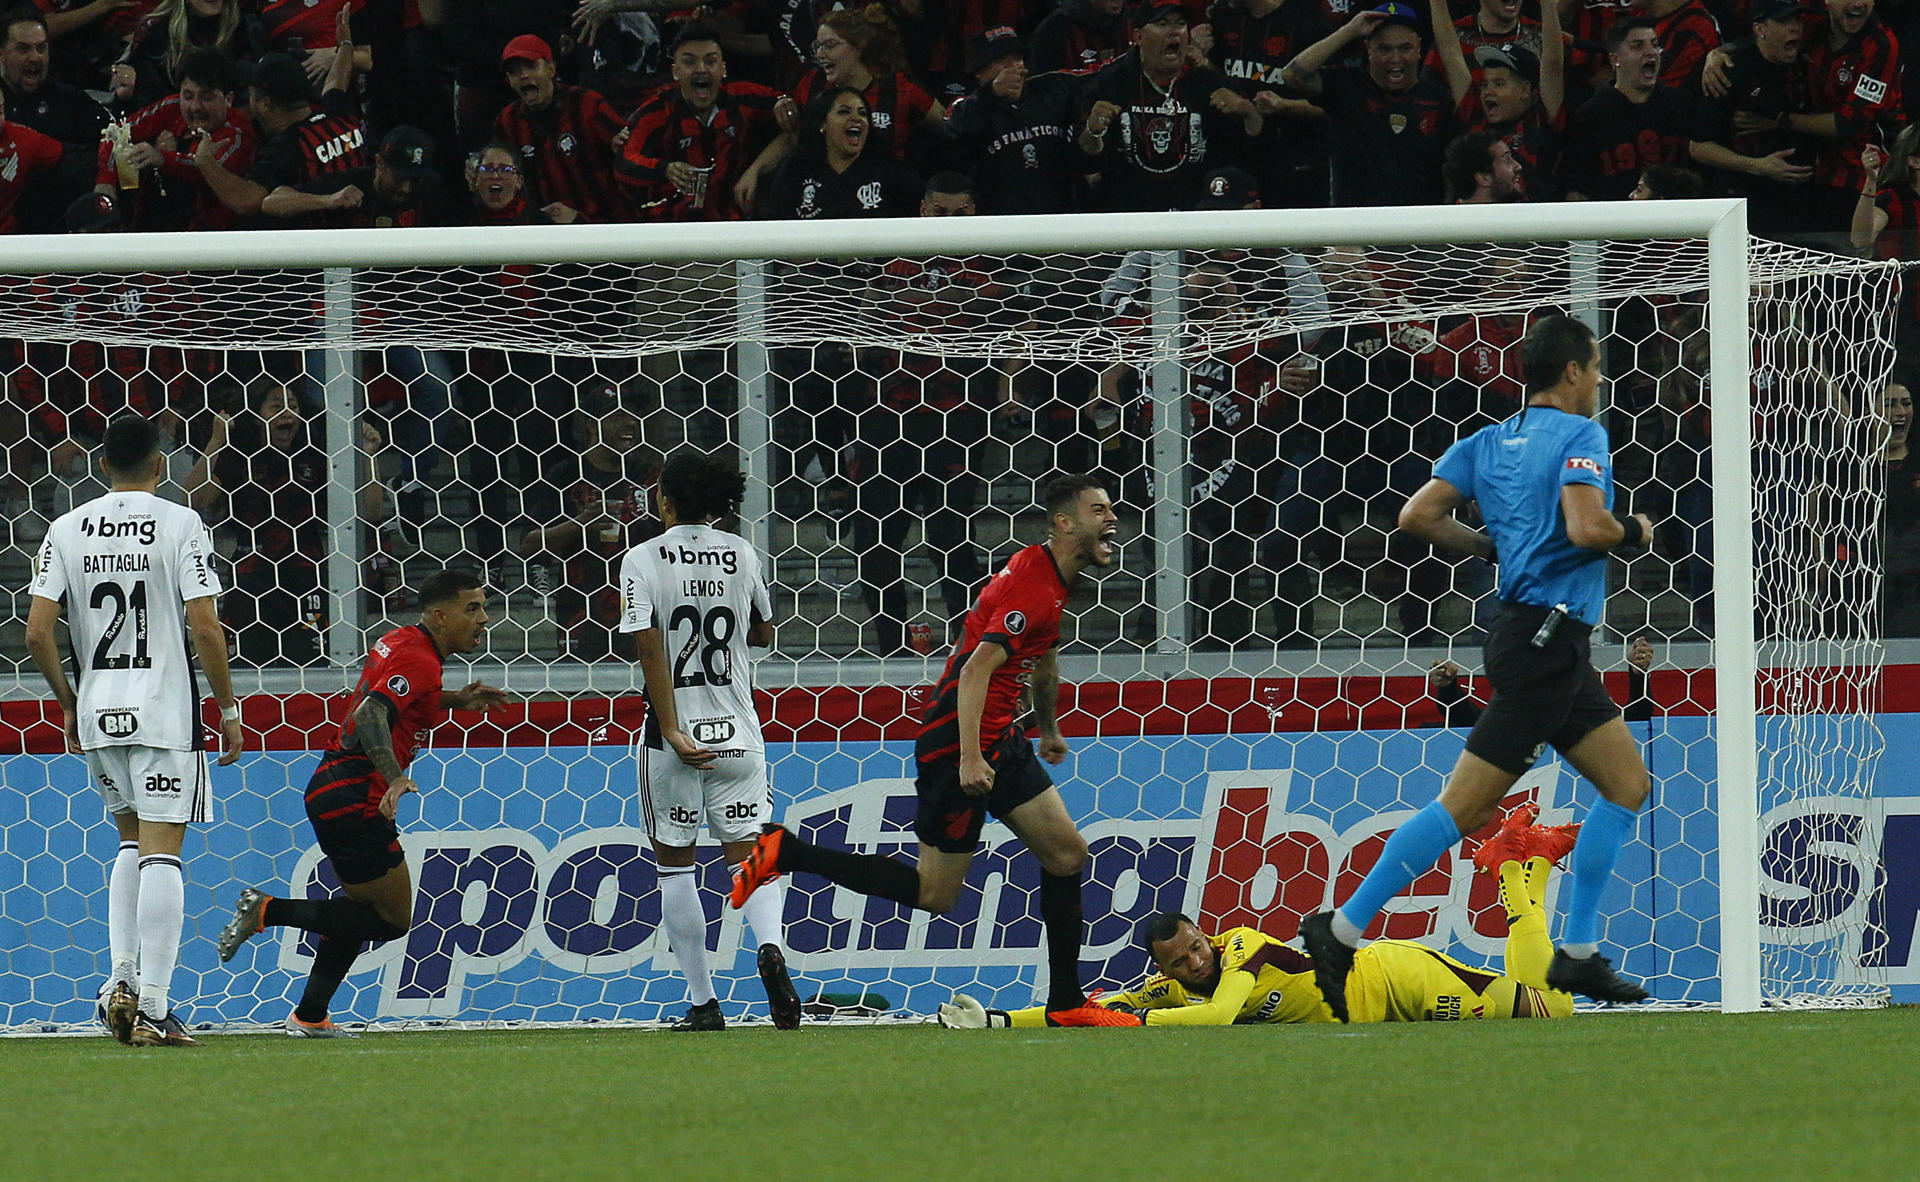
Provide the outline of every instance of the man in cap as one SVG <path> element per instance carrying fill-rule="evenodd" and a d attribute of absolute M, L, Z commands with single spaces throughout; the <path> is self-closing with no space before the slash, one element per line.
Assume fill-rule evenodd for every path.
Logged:
<path fill-rule="evenodd" d="M 311 213 L 325 213 L 329 227 L 357 227 L 418 226 L 438 223 L 439 214 L 433 140 L 420 128 L 404 125 L 394 128 L 382 142 L 372 166 L 338 171 L 297 186 L 281 186 L 265 196 L 261 211 L 271 217 L 291 217 Z"/>
<path fill-rule="evenodd" d="M 1372 206 L 1438 203 L 1441 199 L 1440 170 L 1444 132 L 1454 105 L 1445 84 L 1421 76 L 1422 23 L 1416 10 L 1404 0 L 1393 0 L 1358 14 L 1326 38 L 1302 51 L 1282 72 L 1283 83 L 1312 95 L 1327 114 L 1331 146 L 1331 204 L 1338 206 Z M 1363 66 L 1330 66 L 1356 39 L 1365 43 Z"/>
<path fill-rule="evenodd" d="M 502 52 L 502 70 L 516 98 L 494 120 L 494 138 L 515 148 L 529 203 L 553 213 L 556 204 L 578 212 L 583 220 L 600 223 L 631 220 L 631 208 L 613 180 L 618 155 L 613 142 L 623 123 L 603 96 L 595 91 L 558 82 L 552 48 L 539 36 L 526 34 L 509 41 Z"/>
<path fill-rule="evenodd" d="M 1470 65 L 1461 30 L 1445 20 L 1445 0 L 1430 0 L 1437 54 L 1455 102 L 1455 118 L 1466 131 L 1490 131 L 1502 138 L 1527 175 L 1523 195 L 1538 201 L 1558 198 L 1555 176 L 1564 131 L 1565 47 L 1557 6 L 1549 4 L 1538 36 L 1543 48 L 1538 54 L 1517 38 L 1508 44 L 1482 43 L 1472 48 Z"/>
<path fill-rule="evenodd" d="M 982 214 L 1064 213 L 1078 208 L 1077 194 L 1081 180 L 1081 155 L 1074 149 L 1073 76 L 1060 73 L 1029 76 L 1018 35 L 1005 26 L 984 30 L 969 47 L 968 67 L 978 84 L 974 92 L 954 101 L 943 128 L 959 149 L 959 163 L 974 174 L 974 198 Z"/>

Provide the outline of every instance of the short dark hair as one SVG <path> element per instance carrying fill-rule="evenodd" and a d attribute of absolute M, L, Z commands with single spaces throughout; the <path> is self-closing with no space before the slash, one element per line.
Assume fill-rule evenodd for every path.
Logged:
<path fill-rule="evenodd" d="M 472 570 L 455 567 L 451 567 L 435 572 L 419 584 L 419 607 L 423 614 L 430 609 L 460 598 L 468 591 L 483 589 L 485 585 L 485 578 Z"/>
<path fill-rule="evenodd" d="M 1105 479 L 1092 474 L 1069 474 L 1054 478 L 1045 486 L 1042 496 L 1042 502 L 1049 517 L 1057 513 L 1068 512 L 1072 510 L 1082 492 L 1090 490 L 1105 490 Z"/>
<path fill-rule="evenodd" d="M 1491 150 L 1503 138 L 1497 133 L 1483 130 L 1464 134 L 1448 143 L 1443 159 L 1442 171 L 1447 197 L 1451 200 L 1458 200 L 1471 195 L 1478 188 L 1477 173 L 1491 173 L 1492 165 Z"/>
<path fill-rule="evenodd" d="M 1136 934 L 1141 946 L 1151 952 L 1153 946 L 1174 937 L 1182 924 L 1195 926 L 1192 919 L 1183 913 L 1172 911 L 1161 911 L 1148 916 L 1136 925 Z"/>
<path fill-rule="evenodd" d="M 1592 329 L 1584 323 L 1564 314 L 1553 314 L 1541 318 L 1530 327 L 1522 342 L 1523 368 L 1528 395 L 1545 392 L 1560 384 L 1568 364 L 1588 365 L 1593 359 L 1596 339 Z"/>
<path fill-rule="evenodd" d="M 1653 30 L 1658 35 L 1658 23 L 1652 18 L 1642 14 L 1634 14 L 1618 19 L 1606 29 L 1604 36 L 1604 45 L 1609 54 L 1618 52 L 1634 31 L 1641 29 Z"/>
<path fill-rule="evenodd" d="M 204 87 L 231 94 L 238 85 L 234 64 L 223 54 L 211 48 L 198 48 L 189 51 L 182 56 L 175 73 L 178 84 L 191 80 Z"/>
<path fill-rule="evenodd" d="M 1698 198 L 1704 193 L 1704 182 L 1698 173 L 1682 166 L 1667 164 L 1653 164 L 1646 167 L 1642 173 L 1642 179 L 1655 199 L 1664 200 Z"/>
<path fill-rule="evenodd" d="M 948 195 L 972 194 L 974 190 L 974 183 L 965 173 L 955 170 L 946 170 L 935 174 L 927 181 L 924 192 L 930 196 L 935 194 Z"/>
<path fill-rule="evenodd" d="M 731 517 L 736 514 L 744 497 L 746 478 L 735 463 L 718 455 L 707 455 L 689 450 L 681 450 L 670 455 L 663 464 L 658 486 L 660 493 L 670 499 L 680 520 L 684 522 L 713 521 Z"/>
<path fill-rule="evenodd" d="M 102 459 L 109 471 L 120 476 L 138 475 L 141 467 L 151 461 L 160 452 L 161 436 L 158 426 L 142 415 L 129 413 L 118 416 L 109 423 L 103 436 Z"/>
<path fill-rule="evenodd" d="M 20 4 L 0 14 L 0 39 L 10 39 L 11 28 L 18 24 L 25 23 L 37 25 L 45 32 L 47 28 L 45 16 L 37 7 L 31 4 Z"/>
<path fill-rule="evenodd" d="M 713 27 L 702 22 L 695 21 L 682 25 L 667 47 L 669 59 L 686 45 L 701 42 L 712 42 L 719 45 L 719 35 Z"/>

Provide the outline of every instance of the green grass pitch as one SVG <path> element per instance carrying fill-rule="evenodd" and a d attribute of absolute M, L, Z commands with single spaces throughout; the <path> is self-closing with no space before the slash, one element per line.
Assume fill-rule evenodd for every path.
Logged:
<path fill-rule="evenodd" d="M 4 1176 L 14 1179 L 298 1179 L 309 1182 L 445 1179 L 1180 1179 L 1678 1179 L 1890 1179 L 1918 1177 L 1920 1008 L 1726 1017 L 1710 1013 L 1581 1016 L 1571 1021 L 1178 1030 L 948 1031 L 931 1027 L 740 1029 L 700 1036 L 648 1030 L 378 1033 L 350 1042 L 210 1035 L 200 1050 L 129 1050 L 106 1038 L 0 1039 L 0 1089 L 7 1128 Z"/>

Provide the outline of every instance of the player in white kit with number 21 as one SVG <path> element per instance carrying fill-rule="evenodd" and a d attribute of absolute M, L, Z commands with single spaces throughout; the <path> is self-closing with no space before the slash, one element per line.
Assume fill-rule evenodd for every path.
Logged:
<path fill-rule="evenodd" d="M 112 974 L 100 1007 L 103 1020 L 120 1041 L 138 1046 L 199 1046 L 169 1007 L 169 984 L 178 954 L 183 918 L 182 845 L 186 824 L 210 820 L 211 791 L 202 740 L 201 695 L 193 663 L 196 653 L 221 710 L 222 765 L 238 759 L 241 743 L 240 716 L 227 667 L 226 638 L 215 608 L 221 585 L 211 566 L 213 552 L 206 528 L 193 510 L 155 495 L 164 463 L 158 430 L 145 418 L 128 414 L 115 419 L 104 434 L 101 459 L 112 490 L 55 520 L 42 544 L 29 589 L 28 648 L 64 715 L 68 749 L 84 752 L 90 774 L 119 831 L 120 847 L 109 878 L 108 924 Z M 57 626 L 64 611 L 68 615 L 75 682 L 70 683 L 60 660 Z"/>
<path fill-rule="evenodd" d="M 746 859 L 764 822 L 772 820 L 763 737 L 753 694 L 748 647 L 773 644 L 771 601 L 760 558 L 744 538 L 713 525 L 736 514 L 746 485 L 737 467 L 696 453 L 680 451 L 664 464 L 656 496 L 665 533 L 628 551 L 621 568 L 622 632 L 634 634 L 649 710 L 638 763 L 641 805 L 658 866 L 663 926 L 689 987 L 690 1009 L 675 1030 L 725 1029 L 706 958 L 706 913 L 695 883 L 695 843 L 702 819 L 720 843 L 730 868 Z M 774 1023 L 783 1030 L 799 1027 L 800 1003 L 786 969 L 781 927 L 784 892 L 774 889 L 765 903 L 745 909 Z"/>

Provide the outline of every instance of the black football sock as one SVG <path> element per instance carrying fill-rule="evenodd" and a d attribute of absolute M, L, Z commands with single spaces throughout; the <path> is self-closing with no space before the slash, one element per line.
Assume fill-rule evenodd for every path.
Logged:
<path fill-rule="evenodd" d="M 1084 1005 L 1086 998 L 1079 981 L 1079 965 L 1084 927 L 1080 875 L 1056 875 L 1042 871 L 1040 891 L 1040 909 L 1047 939 L 1049 972 L 1049 1011 L 1076 1009 Z"/>
<path fill-rule="evenodd" d="M 361 940 L 324 936 L 320 941 L 314 957 L 313 966 L 295 1015 L 300 1021 L 318 1024 L 328 1018 L 331 998 L 351 968 L 362 946 Z"/>
<path fill-rule="evenodd" d="M 916 867 L 881 855 L 853 853 L 805 843 L 790 831 L 782 841 L 779 856 L 779 868 L 783 871 L 802 871 L 814 874 L 867 895 L 889 899 L 911 909 L 919 907 L 920 877 Z"/>
<path fill-rule="evenodd" d="M 404 934 L 382 919 L 370 904 L 348 898 L 314 899 L 275 898 L 268 902 L 262 915 L 265 926 L 293 926 L 315 932 L 321 936 L 361 942 L 390 940 Z"/>

